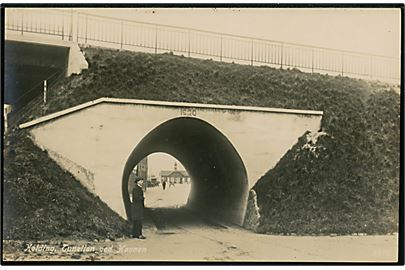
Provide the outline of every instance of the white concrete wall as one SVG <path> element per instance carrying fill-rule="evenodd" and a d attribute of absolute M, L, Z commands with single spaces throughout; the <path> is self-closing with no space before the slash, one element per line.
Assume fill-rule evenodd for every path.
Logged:
<path fill-rule="evenodd" d="M 94 173 L 93 173 L 85 168 L 68 159 L 54 151 L 47 149 L 48 153 L 49 156 L 61 167 L 72 174 L 88 191 L 92 193 L 96 193 L 94 181 Z"/>
<path fill-rule="evenodd" d="M 73 74 L 80 74 L 83 70 L 88 69 L 88 64 L 84 56 L 79 47 L 77 43 L 71 43 L 69 49 L 69 55 L 67 73 L 66 75 L 69 76 Z"/>
<path fill-rule="evenodd" d="M 185 117 L 181 107 L 132 104 L 99 103 L 98 104 L 35 126 L 31 130 L 35 142 L 45 148 L 55 152 L 94 174 L 94 190 L 110 207 L 121 215 L 125 217 L 125 213 L 121 195 L 121 179 L 125 163 L 130 153 L 145 135 L 167 120 L 179 117 Z M 209 108 L 195 108 L 195 117 L 206 121 L 215 127 L 226 136 L 236 149 L 245 165 L 247 172 L 249 184 L 249 189 L 266 172 L 273 167 L 282 156 L 296 143 L 297 139 L 307 131 L 316 131 L 320 129 L 321 115 L 302 114 Z"/>

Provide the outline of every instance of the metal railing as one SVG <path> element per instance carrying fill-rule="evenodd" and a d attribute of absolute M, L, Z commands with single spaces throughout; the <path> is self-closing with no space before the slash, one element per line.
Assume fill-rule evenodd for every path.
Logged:
<path fill-rule="evenodd" d="M 84 45 L 90 45 L 121 49 L 142 51 L 154 53 L 169 52 L 180 54 L 190 57 L 209 58 L 220 61 L 236 62 L 254 65 L 265 65 L 283 68 L 296 68 L 306 72 L 329 73 L 333 75 L 340 75 L 370 79 L 376 79 L 393 83 L 400 83 L 400 61 L 396 58 L 332 49 L 233 35 L 193 29 L 119 19 L 72 11 L 65 11 L 57 9 L 45 9 L 35 8 L 27 9 L 17 8 L 15 9 L 6 9 L 6 30 L 17 32 L 23 35 L 27 33 L 55 36 L 64 40 L 69 40 Z"/>
<path fill-rule="evenodd" d="M 64 40 L 72 40 L 72 30 L 73 14 L 71 13 L 58 10 L 49 10 L 37 8 L 25 9 L 6 9 L 5 16 L 5 29 L 8 30 L 17 32 L 22 35 L 27 34 L 39 34 L 60 37 Z"/>

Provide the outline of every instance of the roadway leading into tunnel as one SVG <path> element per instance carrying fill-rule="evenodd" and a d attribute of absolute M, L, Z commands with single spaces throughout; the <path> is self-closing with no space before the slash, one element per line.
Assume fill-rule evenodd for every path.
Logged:
<path fill-rule="evenodd" d="M 160 192 L 153 198 L 149 191 L 149 199 L 156 204 L 150 204 L 149 211 L 157 211 L 152 215 L 160 215 L 160 223 L 165 222 L 163 227 L 157 228 L 151 219 L 145 221 L 143 233 L 148 238 L 144 240 L 128 238 L 96 242 L 69 242 L 73 246 L 79 246 L 85 244 L 105 248 L 113 247 L 111 251 L 96 254 L 82 252 L 75 254 L 50 254 L 45 256 L 41 253 L 30 253 L 22 252 L 18 254 L 20 260 L 48 261 L 53 260 L 90 260 L 111 261 L 161 261 L 184 262 L 190 261 L 255 262 L 374 262 L 391 262 L 396 260 L 398 235 L 370 236 L 289 236 L 257 234 L 236 226 L 218 226 L 206 222 L 199 217 L 176 207 L 178 201 L 169 193 Z M 6 250 L 5 255 L 9 258 L 15 259 L 15 251 L 11 252 Z M 166 205 L 171 205 L 172 207 L 161 208 L 161 201 L 166 201 Z M 61 244 L 59 239 L 57 245 Z"/>
<path fill-rule="evenodd" d="M 168 188 L 164 190 L 159 186 L 150 188 L 149 187 L 145 193 L 145 206 L 146 208 L 145 223 L 147 227 L 153 227 L 161 234 L 170 234 L 179 229 L 180 228 L 188 228 L 190 229 L 204 227 L 219 228 L 227 228 L 227 227 L 215 220 L 208 217 L 210 216 L 201 216 L 198 211 L 194 211 L 186 206 L 187 198 L 191 184 L 177 184 L 176 186 Z"/>
<path fill-rule="evenodd" d="M 177 196 L 181 193 L 187 194 L 191 184 L 183 184 L 163 190 L 160 186 L 147 189 L 145 193 L 145 202 L 147 207 L 144 233 L 147 237 L 146 241 L 134 239 L 120 241 L 116 244 L 123 250 L 129 250 L 140 247 L 146 252 L 140 253 L 119 253 L 105 259 L 118 260 L 181 261 L 187 260 L 210 261 L 291 261 L 296 262 L 300 261 L 319 262 L 342 261 L 348 262 L 371 261 L 394 261 L 397 253 L 396 247 L 397 235 L 383 236 L 286 236 L 257 234 L 234 225 L 221 224 L 215 219 L 210 219 L 200 215 L 197 211 L 192 211 L 186 207 L 184 196 Z"/>
<path fill-rule="evenodd" d="M 147 240 L 131 239 L 120 240 L 115 243 L 118 252 L 103 259 L 117 261 L 208 261 L 275 262 L 334 262 L 338 261 L 345 262 L 370 262 L 377 261 L 384 262 L 395 261 L 397 254 L 396 244 L 398 240 L 397 235 L 371 236 L 339 236 L 335 237 L 325 236 L 286 236 L 257 234 L 236 226 L 220 227 L 200 221 L 195 217 L 191 219 L 181 220 L 169 218 L 172 223 L 162 229 L 157 229 L 150 225 L 143 230 Z M 144 252 L 125 252 L 140 248 Z M 177 212 L 179 216 L 185 213 Z M 173 217 L 173 212 L 169 216 Z"/>

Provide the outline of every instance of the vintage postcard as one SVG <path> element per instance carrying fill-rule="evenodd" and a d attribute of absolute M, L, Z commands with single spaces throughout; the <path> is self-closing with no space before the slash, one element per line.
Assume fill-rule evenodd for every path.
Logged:
<path fill-rule="evenodd" d="M 398 245 L 403 239 L 400 229 L 400 191 L 401 32 L 403 5 L 392 4 L 383 6 L 211 6 L 18 6 L 2 5 L 4 37 L 3 102 L 2 264 L 67 262 L 84 263 L 304 263 L 379 263 L 404 264 Z"/>

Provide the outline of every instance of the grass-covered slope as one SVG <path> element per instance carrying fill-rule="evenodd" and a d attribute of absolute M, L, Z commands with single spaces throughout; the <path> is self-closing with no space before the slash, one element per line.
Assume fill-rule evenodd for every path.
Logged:
<path fill-rule="evenodd" d="M 322 125 L 325 135 L 319 137 L 316 144 L 307 142 L 306 134 L 293 149 L 283 157 L 277 166 L 260 179 L 255 187 L 261 214 L 259 231 L 273 233 L 286 232 L 305 233 L 340 232 L 384 232 L 396 229 L 398 203 L 399 133 L 399 95 L 387 85 L 343 77 L 304 73 L 297 70 L 283 70 L 266 67 L 256 67 L 187 58 L 168 54 L 155 55 L 103 49 L 87 48 L 85 52 L 90 68 L 79 75 L 64 79 L 57 87 L 49 88 L 48 105 L 39 105 L 40 97 L 29 105 L 24 112 L 26 120 L 102 97 L 113 97 L 225 104 L 320 110 L 324 111 Z"/>
<path fill-rule="evenodd" d="M 263 217 L 258 231 L 276 233 L 337 233 L 344 234 L 357 232 L 374 234 L 394 232 L 398 231 L 399 197 L 399 145 L 400 141 L 399 124 L 400 105 L 398 96 L 395 92 L 382 91 L 371 94 L 360 108 L 352 108 L 346 112 L 346 125 L 339 125 L 336 130 L 330 129 L 328 134 L 319 133 L 317 138 L 310 134 L 303 135 L 299 141 L 281 160 L 276 166 L 260 179 L 254 188 L 258 194 L 258 203 L 261 207 Z M 353 126 L 354 116 L 358 118 L 358 122 Z M 347 132 L 340 132 L 339 127 Z"/>
<path fill-rule="evenodd" d="M 71 175 L 63 170 L 49 158 L 48 154 L 34 145 L 26 132 L 22 131 L 15 131 L 5 139 L 7 143 L 4 153 L 4 176 L 3 219 L 3 239 L 41 240 L 55 238 L 107 239 L 114 239 L 128 234 L 128 223 L 109 208 L 106 204 L 89 192 Z"/>
<path fill-rule="evenodd" d="M 325 121 L 334 121 L 341 114 L 345 107 L 341 102 L 347 100 L 351 103 L 359 102 L 360 98 L 367 96 L 373 91 L 388 85 L 370 84 L 361 80 L 357 80 L 344 77 L 335 77 L 324 75 L 303 73 L 297 70 L 283 70 L 266 67 L 255 67 L 175 56 L 168 54 L 161 54 L 157 55 L 105 49 L 88 48 L 83 50 L 90 67 L 80 75 L 74 75 L 62 81 L 59 86 L 48 89 L 48 97 L 49 103 L 45 106 L 36 106 L 29 119 L 101 97 L 134 98 L 171 101 L 245 105 L 288 108 L 325 110 L 326 114 Z"/>

